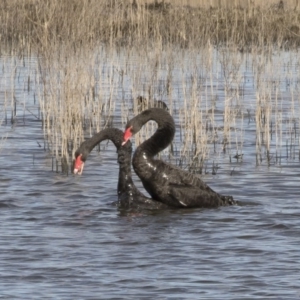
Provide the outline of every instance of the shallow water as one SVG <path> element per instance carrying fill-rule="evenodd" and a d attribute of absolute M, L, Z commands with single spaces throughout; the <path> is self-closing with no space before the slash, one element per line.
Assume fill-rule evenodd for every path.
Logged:
<path fill-rule="evenodd" d="M 153 212 L 123 212 L 111 204 L 117 200 L 116 192 L 118 167 L 114 147 L 110 144 L 100 155 L 95 152 L 89 157 L 82 176 L 66 176 L 52 171 L 52 159 L 43 148 L 43 134 L 36 106 L 31 102 L 25 107 L 35 113 L 23 119 L 19 111 L 12 127 L 9 122 L 1 127 L 7 138 L 2 144 L 0 159 L 1 166 L 0 183 L 0 241 L 0 296 L 4 299 L 225 299 L 291 299 L 300 298 L 299 276 L 300 270 L 299 234 L 300 230 L 299 179 L 299 162 L 288 160 L 280 166 L 256 166 L 252 140 L 244 145 L 245 158 L 243 162 L 223 163 L 215 176 L 208 174 L 202 178 L 217 192 L 232 195 L 241 202 L 240 206 L 211 209 L 172 210 Z M 249 132 L 254 129 L 249 125 Z"/>

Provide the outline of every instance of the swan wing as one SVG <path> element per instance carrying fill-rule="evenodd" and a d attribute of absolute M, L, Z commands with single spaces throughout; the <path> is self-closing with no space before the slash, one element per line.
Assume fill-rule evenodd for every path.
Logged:
<path fill-rule="evenodd" d="M 185 208 L 192 207 L 217 207 L 223 205 L 223 202 L 219 194 L 213 192 L 200 189 L 196 187 L 191 187 L 173 184 L 170 184 L 169 189 L 169 195 L 174 201 L 174 203 L 180 203 L 182 207 L 187 207 Z"/>
<path fill-rule="evenodd" d="M 175 166 L 167 164 L 161 161 L 157 161 L 160 166 L 156 169 L 161 170 L 162 177 L 165 177 L 168 181 L 170 185 L 176 185 L 181 188 L 187 187 L 189 188 L 193 187 L 202 191 L 206 191 L 208 192 L 215 193 L 215 191 L 208 186 L 205 182 L 200 179 L 197 175 L 190 173 Z"/>

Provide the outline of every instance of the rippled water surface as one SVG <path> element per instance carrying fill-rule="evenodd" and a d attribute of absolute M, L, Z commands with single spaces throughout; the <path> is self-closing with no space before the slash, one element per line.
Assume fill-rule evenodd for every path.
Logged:
<path fill-rule="evenodd" d="M 300 298 L 299 276 L 300 272 L 299 234 L 300 230 L 299 181 L 299 164 L 297 160 L 285 163 L 281 166 L 255 167 L 255 160 L 250 143 L 244 145 L 244 161 L 234 166 L 221 168 L 215 176 L 208 174 L 202 178 L 213 188 L 224 194 L 229 194 L 242 203 L 238 206 L 209 209 L 173 210 L 153 212 L 123 212 L 111 204 L 117 200 L 116 192 L 118 167 L 114 148 L 111 143 L 100 155 L 95 152 L 90 156 L 82 176 L 64 175 L 52 171 L 51 158 L 43 148 L 43 134 L 40 121 L 33 115 L 26 113 L 26 120 L 19 111 L 13 125 L 4 122 L 2 134 L 6 139 L 1 143 L 0 206 L 1 212 L 0 243 L 0 296 L 4 299 L 291 299 Z M 252 159 L 247 160 L 247 153 L 252 154 Z M 142 187 L 136 178 L 137 186 Z"/>

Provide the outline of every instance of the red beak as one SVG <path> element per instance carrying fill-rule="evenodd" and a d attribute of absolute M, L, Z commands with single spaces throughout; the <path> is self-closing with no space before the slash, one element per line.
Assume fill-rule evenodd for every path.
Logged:
<path fill-rule="evenodd" d="M 81 158 L 82 156 L 82 154 L 80 154 L 76 159 L 74 165 L 74 171 L 73 169 L 74 174 L 80 174 L 78 175 L 82 174 L 83 169 L 84 165 L 84 163 Z"/>
<path fill-rule="evenodd" d="M 132 127 L 130 127 L 126 129 L 124 133 L 123 139 L 122 146 L 125 145 L 128 140 L 132 137 L 132 133 L 131 131 Z"/>

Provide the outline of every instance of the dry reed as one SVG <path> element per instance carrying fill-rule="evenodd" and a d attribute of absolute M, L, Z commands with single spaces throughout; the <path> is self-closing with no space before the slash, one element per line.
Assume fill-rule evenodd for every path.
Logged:
<path fill-rule="evenodd" d="M 255 6 L 227 8 L 217 6 L 199 7 L 165 4 L 161 2 L 151 5 L 134 5 L 129 1 L 114 0 L 108 1 L 89 0 L 46 1 L 21 0 L 17 1 L 2 1 L 0 9 L 1 41 L 14 47 L 20 52 L 28 50 L 28 45 L 33 48 L 37 43 L 40 49 L 45 50 L 54 42 L 69 43 L 74 46 L 88 45 L 92 46 L 100 42 L 113 46 L 136 46 L 143 47 L 159 40 L 163 42 L 183 47 L 206 45 L 209 41 L 215 45 L 235 44 L 242 52 L 254 46 L 264 46 L 268 44 L 273 44 L 279 47 L 289 47 L 298 46 L 300 42 L 299 25 L 298 21 L 300 12 L 290 5 L 286 9 L 272 5 L 273 1 L 265 1 L 265 7 Z"/>
<path fill-rule="evenodd" d="M 85 136 L 89 136 L 114 122 L 114 126 L 123 126 L 131 116 L 139 112 L 134 99 L 139 96 L 165 101 L 179 126 L 179 141 L 166 153 L 170 159 L 179 158 L 176 162 L 198 173 L 207 173 L 207 161 L 211 160 L 213 174 L 217 172 L 219 159 L 224 156 L 230 161 L 234 158 L 241 162 L 243 153 L 245 125 L 244 116 L 248 116 L 248 126 L 252 126 L 253 115 L 255 119 L 257 165 L 266 160 L 270 166 L 275 151 L 276 163 L 280 163 L 285 139 L 287 157 L 295 158 L 299 149 L 299 100 L 297 86 L 293 85 L 291 108 L 283 107 L 282 78 L 279 71 L 274 72 L 273 54 L 282 49 L 296 50 L 300 43 L 299 22 L 300 14 L 298 10 L 274 6 L 272 1 L 267 3 L 265 8 L 236 6 L 230 9 L 222 7 L 200 7 L 179 6 L 165 2 L 143 3 L 139 1 L 112 1 L 81 0 L 53 1 L 24 0 L 22 1 L 2 1 L 0 13 L 0 40 L 5 46 L 0 52 L 21 57 L 36 56 L 39 62 L 35 96 L 39 99 L 46 144 L 45 148 L 52 152 L 58 165 L 67 170 L 73 152 Z M 17 100 L 14 94 L 14 80 L 17 72 L 11 71 L 11 93 L 5 97 L 5 111 L 10 110 L 10 121 L 15 122 Z M 254 79 L 255 101 L 245 99 L 246 79 L 244 71 L 250 55 L 252 63 L 251 70 Z M 153 133 L 156 127 L 152 122 L 136 138 L 137 144 Z M 28 74 L 27 90 L 33 89 L 30 79 L 33 74 Z M 122 116 L 116 120 L 116 111 Z M 293 63 L 298 64 L 298 54 Z M 271 142 L 275 132 L 275 142 Z"/>

